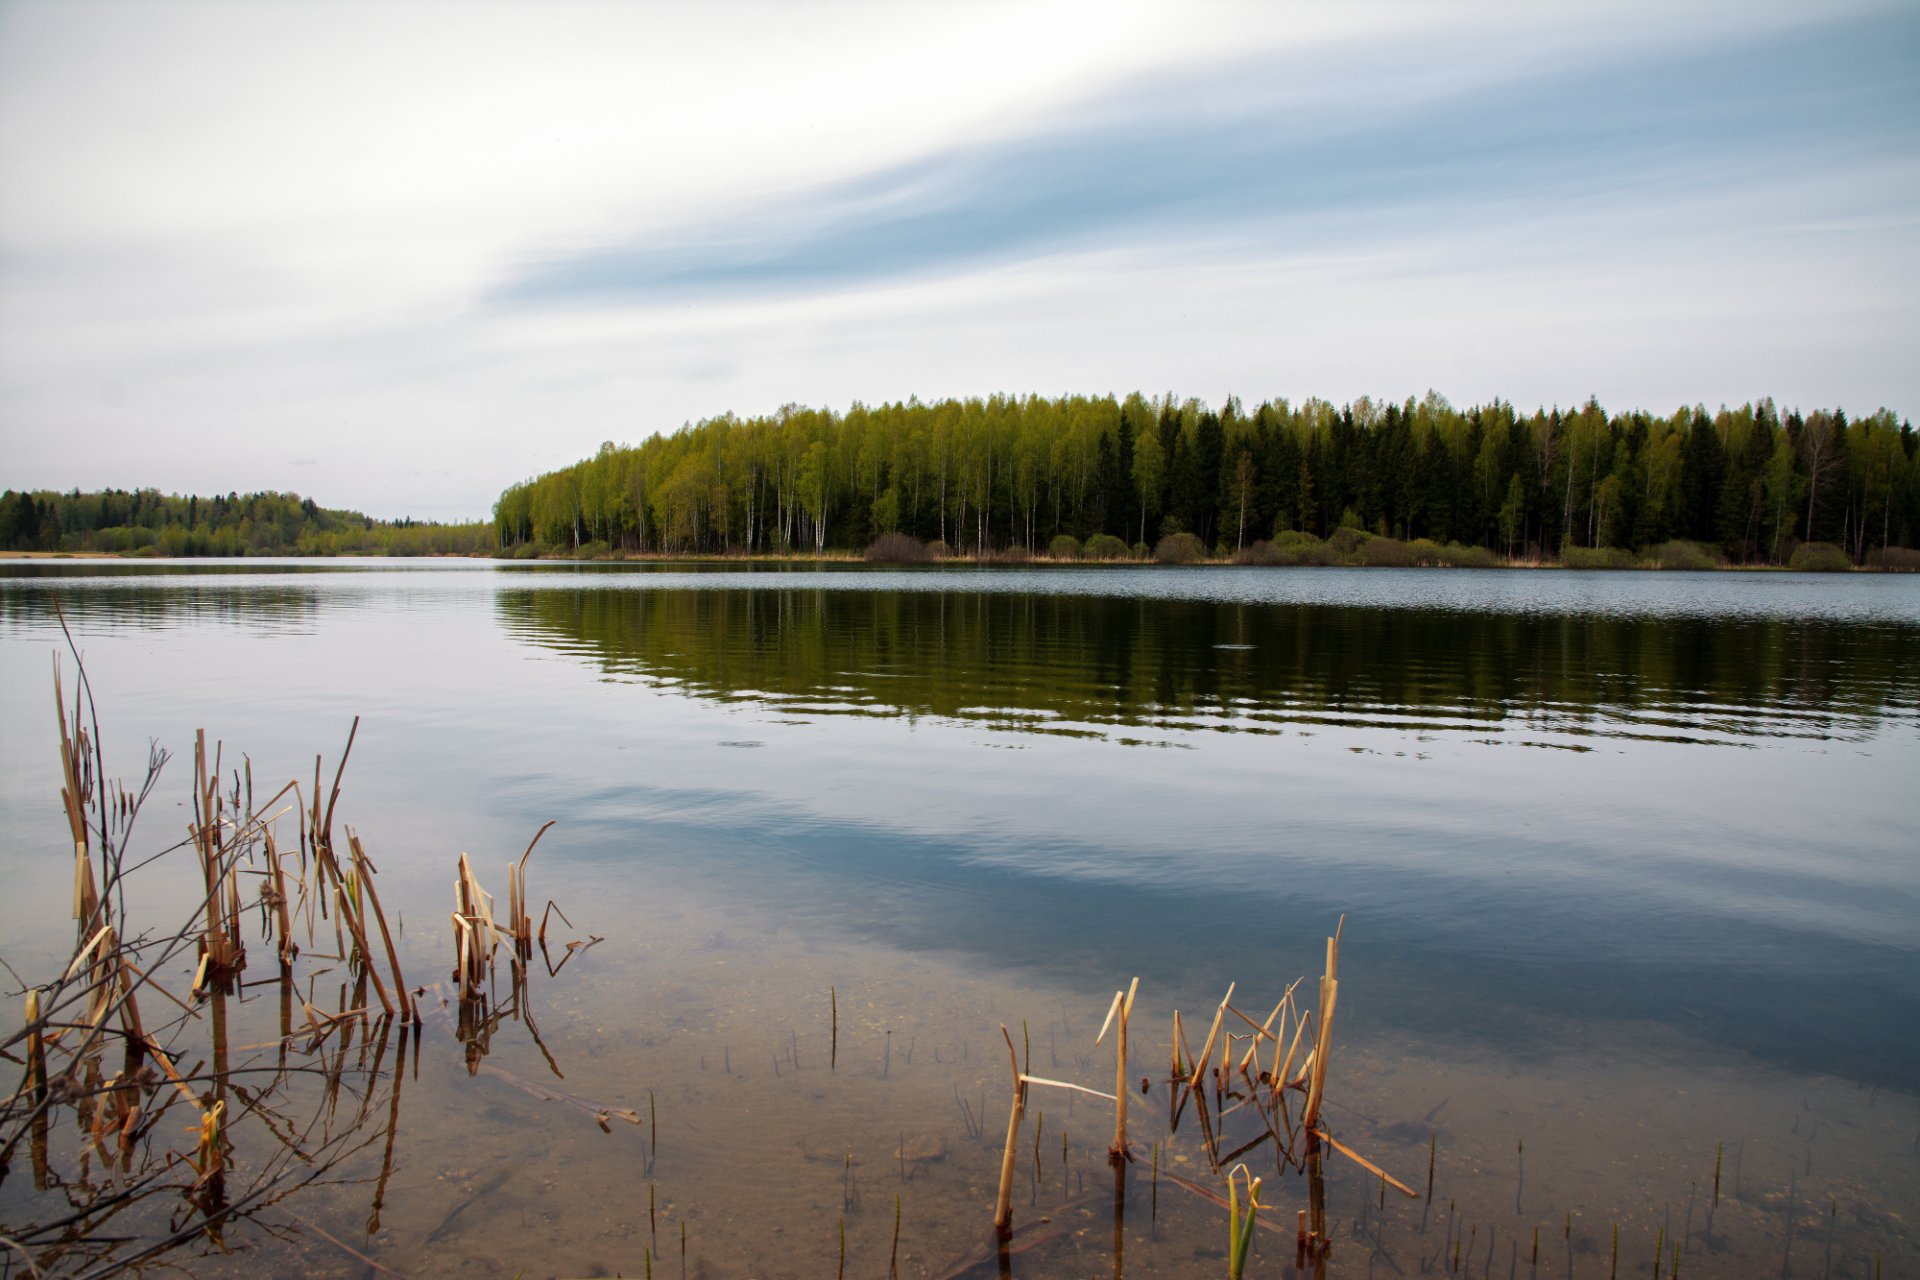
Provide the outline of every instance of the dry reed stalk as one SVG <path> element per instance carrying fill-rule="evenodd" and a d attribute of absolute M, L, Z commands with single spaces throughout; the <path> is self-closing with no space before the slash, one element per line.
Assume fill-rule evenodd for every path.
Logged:
<path fill-rule="evenodd" d="M 199 1182 L 204 1185 L 219 1177 L 224 1169 L 223 1123 L 225 1102 L 216 1102 L 201 1115 L 195 1155 L 191 1162 L 199 1176 Z"/>
<path fill-rule="evenodd" d="M 205 894 L 205 925 L 199 944 L 205 964 L 195 986 L 198 990 L 203 980 L 221 986 L 244 967 L 245 955 L 239 932 L 237 880 L 232 875 L 222 828 L 224 803 L 219 787 L 220 748 L 217 742 L 210 767 L 203 730 L 196 730 L 194 820 L 190 834 L 201 864 Z"/>
<path fill-rule="evenodd" d="M 1349 1147 L 1334 1138 L 1325 1129 L 1313 1129 L 1313 1134 L 1336 1151 L 1357 1163 L 1410 1198 L 1420 1199 L 1419 1193 L 1394 1177 Z"/>
<path fill-rule="evenodd" d="M 510 904 L 510 921 L 516 941 L 516 949 L 522 960 L 530 959 L 533 942 L 533 929 L 530 913 L 530 897 L 527 886 L 526 865 L 539 841 L 557 820 L 549 820 L 539 828 L 517 864 L 510 864 L 510 890 L 513 900 Z"/>
<path fill-rule="evenodd" d="M 147 986 L 158 991 L 169 1000 L 191 1016 L 198 1016 L 197 1010 L 173 994 L 122 953 L 120 963 Z M 129 981 L 127 985 L 131 988 L 134 984 Z"/>
<path fill-rule="evenodd" d="M 1230 983 L 1227 993 L 1218 1007 L 1207 1038 L 1194 1068 L 1191 1084 L 1197 1084 L 1204 1074 L 1207 1066 L 1211 1061 L 1212 1053 L 1217 1041 L 1226 1010 L 1229 1006 L 1235 985 Z"/>
<path fill-rule="evenodd" d="M 1337 977 L 1340 935 L 1345 922 L 1343 915 L 1335 934 L 1327 939 L 1325 969 L 1320 985 L 1320 1012 L 1308 1097 L 1302 1120 L 1303 1126 L 1311 1131 L 1317 1127 L 1330 1054 L 1332 1029 L 1338 991 Z"/>
<path fill-rule="evenodd" d="M 1232 1013 L 1253 1029 L 1253 1037 L 1256 1041 L 1267 1035 L 1272 1021 L 1272 1014 L 1265 1024 L 1255 1021 L 1247 1014 L 1234 1006 L 1229 1005 L 1227 1011 Z M 1284 1005 L 1284 1000 L 1281 1006 L 1277 1006 L 1274 1012 L 1275 1016 Z"/>
<path fill-rule="evenodd" d="M 1006 1028 L 1003 1024 L 1001 1029 L 1008 1048 L 1013 1085 L 1006 1143 L 1004 1149 L 994 1217 L 994 1228 L 998 1239 L 1003 1245 L 1011 1235 L 1011 1194 L 1017 1155 L 1017 1143 L 1026 1105 L 1026 1083 L 1019 1068 L 1019 1061 Z"/>
<path fill-rule="evenodd" d="M 479 885 L 472 871 L 468 855 L 463 852 L 459 859 L 456 886 L 456 951 L 460 996 L 463 1002 L 478 998 L 498 935 L 492 924 L 488 895 Z M 487 941 L 482 942 L 482 928 Z"/>
<path fill-rule="evenodd" d="M 1116 1096 L 1090 1087 L 1068 1082 L 1034 1076 L 1022 1072 L 1018 1078 L 1023 1084 L 1058 1088 L 1112 1102 Z"/>
<path fill-rule="evenodd" d="M 289 968 L 298 955 L 299 947 L 293 940 L 290 908 L 285 874 L 272 832 L 267 830 L 263 835 L 263 849 L 268 864 L 273 908 L 279 932 L 278 955 L 283 968 Z"/>
<path fill-rule="evenodd" d="M 1197 1091 L 1209 1064 L 1217 1041 L 1226 1010 L 1231 1000 L 1235 985 L 1230 983 L 1227 993 L 1218 1007 L 1207 1038 L 1198 1059 L 1192 1063 L 1192 1072 L 1184 1094 L 1191 1095 Z"/>
<path fill-rule="evenodd" d="M 1096 1047 L 1104 1038 L 1107 1031 L 1117 1018 L 1116 1067 L 1114 1099 L 1115 1105 L 1115 1135 L 1109 1154 L 1115 1164 L 1130 1158 L 1126 1135 L 1128 1101 L 1127 1058 L 1128 1030 L 1132 1005 L 1138 990 L 1139 979 L 1136 975 L 1126 993 L 1116 992 L 1108 1017 L 1096 1039 Z"/>
<path fill-rule="evenodd" d="M 1296 1023 L 1295 1030 L 1284 1059 L 1276 1065 L 1272 1075 L 1272 1097 L 1275 1102 L 1279 1101 L 1282 1090 L 1287 1086 L 1294 1059 L 1302 1036 L 1309 1022 L 1309 1017 L 1302 1015 Z"/>
<path fill-rule="evenodd" d="M 80 706 L 77 693 L 72 727 L 68 723 L 59 664 L 56 657 L 53 677 L 59 733 L 62 774 L 62 798 L 74 844 L 75 870 L 73 914 L 83 930 L 91 926 L 100 912 L 99 894 L 90 859 L 90 843 L 86 812 L 93 788 L 87 732 L 81 721 Z"/>
<path fill-rule="evenodd" d="M 364 885 L 364 878 L 356 876 L 352 881 L 343 880 L 335 885 L 340 918 L 346 923 L 355 947 L 355 959 L 361 972 L 369 976 L 385 1013 L 389 1015 L 396 1013 L 396 1006 L 375 964 L 358 904 L 354 899 L 360 895 L 352 891 Z"/>
<path fill-rule="evenodd" d="M 45 1038 L 41 1025 L 39 990 L 29 987 L 25 994 L 24 1016 L 27 1029 L 28 1090 L 36 1104 L 44 1099 L 48 1080 L 45 1051 Z"/>
<path fill-rule="evenodd" d="M 349 829 L 348 834 L 349 849 L 367 902 L 371 903 L 394 980 L 396 998 L 399 1004 L 402 1023 L 410 1023 L 419 1021 L 409 998 L 392 936 L 384 916 L 384 911 L 373 885 L 374 869 L 357 835 Z"/>
<path fill-rule="evenodd" d="M 71 982 L 77 975 L 103 941 L 111 936 L 113 932 L 111 925 L 102 925 L 74 955 L 62 977 L 61 983 Z"/>

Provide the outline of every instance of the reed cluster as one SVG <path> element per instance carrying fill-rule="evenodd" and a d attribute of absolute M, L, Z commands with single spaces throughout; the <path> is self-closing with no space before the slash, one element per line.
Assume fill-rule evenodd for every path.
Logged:
<path fill-rule="evenodd" d="M 369 1219 L 377 1225 L 389 1175 L 403 1063 L 418 1026 L 364 844 L 351 832 L 335 843 L 336 806 L 353 732 L 323 802 L 318 757 L 311 793 L 292 780 L 258 802 L 249 761 L 228 770 L 218 743 L 196 733 L 189 823 L 183 839 L 138 859 L 130 853 L 137 820 L 158 785 L 169 754 L 152 746 L 141 783 L 133 787 L 107 777 L 95 701 L 83 662 L 70 698 L 57 661 L 54 682 L 63 806 L 72 846 L 74 942 L 52 978 L 24 986 L 21 1025 L 0 1041 L 0 1052 L 20 1064 L 19 1083 L 0 1103 L 0 1179 L 24 1150 L 34 1186 L 7 1230 L 7 1247 L 38 1275 L 105 1275 L 193 1244 L 218 1249 L 232 1223 L 282 1202 L 294 1188 L 328 1178 L 345 1158 L 386 1140 Z M 169 896 L 154 887 L 182 857 L 193 861 L 190 907 L 168 927 L 140 918 L 134 906 Z M 236 1044 L 230 1028 L 235 1004 L 257 1003 L 262 986 L 278 995 L 279 1036 L 260 1044 Z M 277 958 L 277 975 L 243 983 L 251 943 Z M 334 967 L 345 974 L 333 1000 L 316 995 L 315 978 Z M 289 820 L 298 828 L 292 847 L 282 850 L 277 825 Z"/>
<path fill-rule="evenodd" d="M 1321 1159 L 1328 1148 L 1361 1165 L 1387 1186 L 1415 1199 L 1419 1194 L 1331 1134 L 1324 1114 L 1339 990 L 1340 928 L 1326 940 L 1325 967 L 1318 983 L 1318 1003 L 1310 1009 L 1295 1001 L 1301 981 L 1289 985 L 1266 1017 L 1257 1019 L 1233 1003 L 1237 985 L 1231 984 L 1215 1010 L 1198 1054 L 1192 1049 L 1180 1011 L 1172 1012 L 1168 1129 L 1175 1132 L 1191 1106 L 1208 1161 L 1226 1194 L 1168 1171 L 1167 1179 L 1228 1210 L 1230 1275 L 1239 1276 L 1245 1265 L 1261 1203 L 1257 1198 L 1260 1181 L 1247 1172 L 1240 1188 L 1229 1172 L 1243 1156 L 1270 1142 L 1278 1169 L 1307 1176 L 1310 1206 L 1299 1211 L 1296 1266 L 1323 1263 L 1330 1250 Z M 1126 1166 L 1140 1157 L 1128 1138 L 1129 1054 L 1138 978 L 1125 989 L 1116 992 L 1095 1042 L 1096 1048 L 1114 1031 L 1114 1091 L 1110 1093 L 1072 1082 L 1035 1076 L 1023 1066 L 1007 1028 L 1001 1027 L 1010 1058 L 1012 1097 L 993 1222 L 1003 1253 L 1012 1235 L 1011 1193 L 1019 1139 L 1031 1087 L 1055 1088 L 1112 1102 L 1115 1131 L 1108 1155 L 1116 1173 L 1116 1215 L 1124 1199 Z M 1225 1119 L 1245 1111 L 1258 1120 L 1260 1131 L 1231 1151 L 1221 1152 Z M 1154 1151 L 1154 1197 L 1162 1174 L 1156 1147 Z"/>

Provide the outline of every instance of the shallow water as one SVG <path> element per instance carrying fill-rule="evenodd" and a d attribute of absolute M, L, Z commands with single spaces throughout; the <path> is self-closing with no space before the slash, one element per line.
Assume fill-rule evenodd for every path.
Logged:
<path fill-rule="evenodd" d="M 194 1267 L 374 1273 L 322 1231 L 401 1273 L 642 1274 L 648 1251 L 673 1275 L 685 1224 L 688 1275 L 821 1275 L 836 1266 L 840 1222 L 854 1273 L 886 1268 L 898 1194 L 902 1274 L 948 1274 L 985 1238 L 1008 1102 L 1003 1024 L 1027 1032 L 1034 1073 L 1111 1089 L 1111 1050 L 1091 1045 L 1115 986 L 1140 975 L 1133 1140 L 1168 1170 L 1218 1188 L 1191 1114 L 1169 1135 L 1165 1060 L 1173 1008 L 1198 1038 L 1230 981 L 1256 1018 L 1320 963 L 1323 936 L 1346 914 L 1330 1112 L 1336 1134 L 1422 1192 L 1433 1143 L 1434 1201 L 1404 1199 L 1338 1156 L 1327 1168 L 1333 1275 L 1448 1270 L 1455 1241 L 1474 1274 L 1607 1275 L 1616 1224 L 1627 1275 L 1679 1241 L 1685 1275 L 1911 1272 L 1920 1195 L 1920 870 L 1913 855 L 1920 734 L 1920 584 L 1904 578 L 1307 570 L 704 571 L 383 563 L 10 567 L 0 582 L 0 682 L 5 958 L 24 973 L 56 965 L 71 942 L 48 678 L 56 590 L 99 694 L 111 772 L 133 772 L 149 736 L 180 752 L 145 835 L 173 838 L 195 726 L 249 754 L 256 779 L 308 776 L 362 715 L 342 807 L 373 853 L 389 908 L 404 916 L 407 975 L 445 976 L 452 862 L 467 849 L 491 888 L 544 820 L 559 819 L 531 861 L 535 894 L 566 909 L 573 937 L 606 937 L 530 994 L 560 1085 L 521 1023 L 502 1028 L 479 1075 L 437 1016 L 410 1051 L 393 1136 L 346 1162 L 356 1177 L 388 1172 L 376 1230 L 367 1183 L 311 1187 L 228 1235 L 249 1251 Z M 1136 1165 L 1116 1222 L 1108 1103 L 1037 1092 L 1024 1138 L 1016 1221 L 1052 1217 L 1015 1272 L 1194 1275 L 1224 1270 L 1225 1211 Z M 1249 1273 L 1286 1271 L 1304 1179 L 1269 1177 L 1272 1235 Z M 610 1133 L 515 1079 L 657 1114 Z M 233 1014 L 270 1041 L 278 1003 L 260 994 Z M 0 1187 L 9 1225 L 35 1213 L 18 1175 Z M 839 996 L 839 1060 L 829 1071 L 829 987 Z M 1270 1147 L 1241 1158 L 1272 1175 Z"/>

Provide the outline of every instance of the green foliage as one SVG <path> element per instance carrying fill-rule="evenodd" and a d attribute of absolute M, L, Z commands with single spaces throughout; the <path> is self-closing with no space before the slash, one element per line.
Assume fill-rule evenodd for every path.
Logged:
<path fill-rule="evenodd" d="M 1335 562 L 1335 551 L 1325 542 L 1310 533 L 1294 530 L 1287 530 L 1277 535 L 1272 544 L 1280 563 L 1295 565 L 1327 565 Z"/>
<path fill-rule="evenodd" d="M 1628 569 L 1637 567 L 1638 563 L 1630 552 L 1616 547 L 1589 548 L 1575 546 L 1564 548 L 1560 557 L 1562 567 L 1573 569 Z"/>
<path fill-rule="evenodd" d="M 1334 555 L 1353 558 L 1368 535 L 1522 555 L 1532 548 L 1639 551 L 1681 540 L 1715 548 L 1736 563 L 1782 563 L 1797 540 L 1835 541 L 1857 562 L 1879 547 L 1912 547 L 1920 536 L 1920 440 L 1892 414 L 1777 413 L 1771 400 L 1717 410 L 1608 414 L 1598 403 L 1522 414 L 1502 400 L 1463 410 L 1434 394 L 1400 404 L 1267 401 L 1248 412 L 1231 400 L 1216 413 L 1195 399 L 1007 396 L 818 410 L 791 405 L 763 418 L 715 417 L 629 447 L 606 445 L 592 458 L 508 488 L 494 508 L 498 544 L 542 543 L 564 551 L 598 539 L 629 553 L 803 553 L 864 548 L 879 533 L 897 531 L 977 557 L 1014 548 L 1041 555 L 1057 537 L 1192 532 L 1204 546 L 1244 547 L 1252 531 L 1337 533 Z M 0 503 L 0 530 L 40 537 L 42 513 Z"/>
<path fill-rule="evenodd" d="M 96 552 L 177 557 L 287 555 L 484 555 L 496 547 L 494 526 L 490 523 L 442 524 L 410 520 L 376 521 L 354 511 L 326 509 L 294 493 L 261 493 L 200 496 L 163 495 L 155 490 L 81 492 L 77 489 L 66 493 L 9 491 L 0 496 L 0 550 Z"/>
<path fill-rule="evenodd" d="M 1335 556 L 1345 559 L 1353 557 L 1360 548 L 1374 536 L 1366 531 L 1344 524 L 1334 530 L 1326 541 L 1326 545 Z"/>
<path fill-rule="evenodd" d="M 1160 539 L 1153 552 L 1155 561 L 1160 564 L 1177 565 L 1198 563 L 1206 559 L 1206 548 L 1197 536 L 1189 532 L 1182 531 L 1168 534 Z"/>
<path fill-rule="evenodd" d="M 1499 562 L 1491 551 L 1481 546 L 1466 546 L 1456 542 L 1450 542 L 1440 549 L 1439 562 L 1447 567 L 1488 568 L 1496 567 Z"/>
<path fill-rule="evenodd" d="M 1063 533 L 1055 536 L 1050 542 L 1048 552 L 1049 556 L 1055 559 L 1070 560 L 1079 558 L 1082 553 L 1082 546 L 1072 534 Z"/>
<path fill-rule="evenodd" d="M 1093 560 L 1111 561 L 1127 559 L 1131 553 L 1129 548 L 1123 540 L 1110 534 L 1100 533 L 1089 538 L 1082 550 L 1085 557 Z"/>
<path fill-rule="evenodd" d="M 1642 563 L 1651 568 L 1674 570 L 1708 570 L 1723 567 L 1727 558 L 1715 547 L 1687 540 L 1669 540 L 1646 550 L 1641 557 Z"/>
<path fill-rule="evenodd" d="M 1848 572 L 1852 567 L 1852 563 L 1844 551 L 1831 543 L 1819 542 L 1808 542 L 1800 545 L 1793 551 L 1788 567 L 1798 572 Z"/>

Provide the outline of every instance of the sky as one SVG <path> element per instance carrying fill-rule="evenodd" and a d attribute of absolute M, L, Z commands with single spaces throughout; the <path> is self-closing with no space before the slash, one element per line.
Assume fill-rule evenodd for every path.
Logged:
<path fill-rule="evenodd" d="M 1415 397 L 1654 410 L 1773 397 L 1784 407 L 1920 412 L 1920 7 L 1909 2 L 1143 3 L 348 3 L 0 2 L 0 488 L 290 491 L 380 517 L 483 518 L 504 485 L 708 416 L 1005 392 L 1348 400 Z"/>

